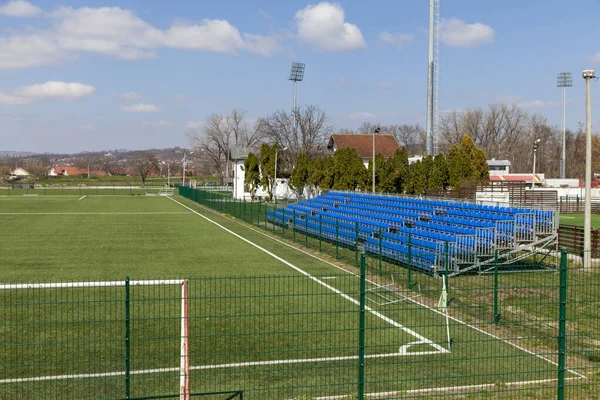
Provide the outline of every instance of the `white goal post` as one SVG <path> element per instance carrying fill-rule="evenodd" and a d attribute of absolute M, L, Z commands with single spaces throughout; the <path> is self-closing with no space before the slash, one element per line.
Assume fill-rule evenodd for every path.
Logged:
<path fill-rule="evenodd" d="M 66 282 L 44 283 L 10 284 L 0 284 L 0 291 L 9 290 L 61 289 L 113 287 L 138 286 L 147 286 L 170 285 L 181 286 L 181 314 L 180 337 L 180 352 L 179 356 L 180 360 L 179 372 L 180 382 L 179 388 L 180 400 L 190 400 L 190 370 L 189 347 L 189 318 L 188 295 L 188 280 L 146 280 L 112 281 L 88 282 Z M 53 377 L 35 377 L 31 378 L 16 379 L 15 381 L 27 381 L 52 380 Z M 98 376 L 102 376 L 107 375 L 107 373 L 99 373 Z M 63 379 L 66 376 L 56 377 Z M 77 374 L 72 376 L 76 378 Z"/>

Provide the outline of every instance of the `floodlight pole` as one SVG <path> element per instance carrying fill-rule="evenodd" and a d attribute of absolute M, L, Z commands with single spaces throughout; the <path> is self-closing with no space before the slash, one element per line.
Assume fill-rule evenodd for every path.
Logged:
<path fill-rule="evenodd" d="M 375 135 L 380 132 L 380 128 L 378 126 L 373 132 L 372 157 L 372 193 L 375 193 L 376 189 L 376 183 L 375 185 L 376 177 L 376 169 L 375 165 L 376 155 L 376 140 Z"/>
<path fill-rule="evenodd" d="M 584 261 L 584 269 L 591 269 L 591 194 L 592 166 L 592 127 L 591 104 L 591 80 L 595 78 L 594 70 L 585 70 L 581 73 L 586 82 L 586 153 L 585 176 L 585 198 L 584 221 Z"/>
<path fill-rule="evenodd" d="M 541 140 L 540 138 L 536 138 L 533 145 L 533 163 L 532 180 L 532 184 L 531 189 L 533 190 L 535 186 L 535 174 L 536 160 L 536 156 L 537 150 L 539 143 Z"/>
<path fill-rule="evenodd" d="M 566 87 L 573 87 L 573 82 L 572 73 L 567 72 L 563 72 L 558 74 L 557 79 L 557 87 L 562 88 L 563 90 L 563 122 L 562 145 L 562 151 L 561 174 L 561 178 L 564 179 L 566 178 Z"/>
<path fill-rule="evenodd" d="M 298 62 L 293 62 L 288 80 L 291 80 L 293 83 L 293 106 L 294 128 L 294 132 L 297 133 L 297 109 L 296 105 L 297 101 L 297 88 L 296 86 L 297 82 L 303 81 L 304 74 L 305 68 L 305 64 Z"/>
<path fill-rule="evenodd" d="M 185 174 L 187 163 L 186 156 L 189 155 L 184 152 L 184 156 L 182 162 L 182 186 L 185 186 Z M 194 153 L 192 150 L 189 154 L 190 155 Z"/>

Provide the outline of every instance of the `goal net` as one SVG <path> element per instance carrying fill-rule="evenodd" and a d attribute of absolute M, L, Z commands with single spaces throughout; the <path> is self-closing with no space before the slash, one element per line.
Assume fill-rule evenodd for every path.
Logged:
<path fill-rule="evenodd" d="M 11 398 L 84 398 L 95 392 L 101 398 L 134 398 L 172 394 L 178 389 L 180 400 L 189 400 L 190 388 L 188 289 L 188 280 L 127 280 L 121 281 L 37 283 L 29 284 L 0 284 L 0 314 L 4 316 L 0 329 L 4 338 L 0 343 L 0 392 Z"/>

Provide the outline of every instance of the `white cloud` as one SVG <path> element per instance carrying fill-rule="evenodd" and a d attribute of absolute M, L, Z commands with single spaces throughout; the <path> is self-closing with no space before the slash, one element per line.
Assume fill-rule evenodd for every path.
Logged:
<path fill-rule="evenodd" d="M 9 105 L 21 105 L 28 104 L 32 102 L 32 99 L 18 96 L 14 96 L 6 94 L 0 92 L 0 104 Z"/>
<path fill-rule="evenodd" d="M 6 37 L 0 37 L 0 69 L 17 69 L 35 67 L 43 65 L 56 64 L 68 58 L 68 57 L 54 41 L 42 35 L 17 35 Z"/>
<path fill-rule="evenodd" d="M 403 47 L 407 43 L 414 40 L 415 38 L 414 34 L 393 33 L 385 32 L 381 32 L 378 36 L 378 40 L 380 44 L 387 44 L 395 46 L 399 49 Z"/>
<path fill-rule="evenodd" d="M 455 47 L 468 47 L 472 48 L 478 46 L 492 43 L 494 39 L 495 34 L 494 30 L 491 26 L 480 23 L 467 24 L 463 21 L 456 18 L 442 20 L 440 26 L 441 41 L 445 44 Z"/>
<path fill-rule="evenodd" d="M 589 57 L 590 61 L 594 63 L 600 63 L 600 52 Z"/>
<path fill-rule="evenodd" d="M 193 121 L 189 121 L 185 124 L 185 128 L 188 129 L 197 129 L 201 128 L 204 124 L 204 121 L 200 120 L 191 120 Z"/>
<path fill-rule="evenodd" d="M 360 121 L 367 120 L 371 120 L 380 118 L 380 116 L 370 112 L 366 112 L 365 111 L 361 112 L 357 112 L 351 113 L 347 117 L 351 120 Z"/>
<path fill-rule="evenodd" d="M 32 17 L 41 14 L 42 10 L 38 7 L 26 1 L 20 0 L 14 0 L 16 1 L 11 1 L 4 5 L 0 7 L 0 14 L 2 15 L 14 17 Z"/>
<path fill-rule="evenodd" d="M 383 82 L 378 82 L 373 85 L 377 88 L 388 89 L 390 89 L 397 88 L 401 86 L 403 82 L 399 81 L 381 81 Z"/>
<path fill-rule="evenodd" d="M 140 94 L 136 92 L 124 92 L 119 95 L 119 96 L 121 99 L 130 101 L 139 99 L 142 97 L 141 94 Z"/>
<path fill-rule="evenodd" d="M 166 120 L 160 120 L 158 121 L 150 122 L 146 122 L 142 124 L 145 127 L 166 127 L 175 125 L 175 122 Z"/>
<path fill-rule="evenodd" d="M 119 109 L 123 112 L 142 112 L 146 113 L 151 112 L 157 112 L 161 111 L 161 109 L 155 105 L 139 103 L 139 104 L 128 106 L 123 106 Z"/>
<path fill-rule="evenodd" d="M 346 22 L 344 12 L 340 5 L 326 2 L 322 2 L 316 5 L 310 5 L 301 10 L 297 11 L 295 17 L 298 33 L 297 35 L 300 40 L 309 45 L 313 46 L 316 50 L 330 52 L 347 52 L 360 50 L 365 47 L 365 43 L 361 31 L 356 25 Z"/>
<path fill-rule="evenodd" d="M 14 92 L 19 96 L 31 98 L 53 98 L 69 100 L 85 97 L 90 95 L 96 90 L 93 86 L 86 84 L 71 82 L 50 81 L 45 83 L 21 87 Z"/>
<path fill-rule="evenodd" d="M 0 38 L 0 69 L 17 69 L 58 63 L 75 58 L 83 52 L 102 54 L 126 60 L 144 59 L 157 57 L 156 51 L 161 48 L 174 48 L 234 54 L 240 51 L 246 51 L 260 55 L 269 56 L 283 50 L 280 36 L 242 33 L 227 21 L 206 19 L 197 24 L 176 23 L 166 29 L 159 29 L 141 19 L 131 11 L 116 7 L 82 8 L 61 7 L 50 13 L 52 25 L 49 30 L 35 34 L 19 33 Z"/>

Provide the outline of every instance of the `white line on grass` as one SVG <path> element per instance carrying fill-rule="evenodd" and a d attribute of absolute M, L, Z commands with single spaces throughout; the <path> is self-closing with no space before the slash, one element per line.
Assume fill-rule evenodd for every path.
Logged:
<path fill-rule="evenodd" d="M 548 383 L 557 381 L 557 379 L 544 379 L 542 380 L 521 381 L 504 383 L 500 384 L 496 383 L 490 384 L 466 385 L 462 386 L 416 389 L 401 391 L 382 392 L 370 393 L 365 393 L 365 398 L 391 398 L 390 396 L 398 397 L 396 396 L 404 396 L 416 394 L 457 392 L 452 394 L 469 394 L 465 391 L 486 389 L 487 388 L 495 388 L 501 390 L 501 385 L 511 386 L 532 385 L 537 384 Z M 345 399 L 349 398 L 349 395 L 335 395 L 333 396 L 317 397 L 316 400 L 328 400 Z M 581 379 L 580 378 L 565 378 L 565 380 Z"/>
<path fill-rule="evenodd" d="M 86 197 L 88 196 L 85 195 L 79 198 L 79 200 L 81 200 L 85 198 Z"/>
<path fill-rule="evenodd" d="M 317 283 L 339 295 L 356 305 L 360 305 L 360 302 L 310 274 L 266 249 L 223 226 L 180 202 L 171 198 L 167 198 L 224 230 L 281 262 Z M 438 350 L 441 353 L 448 353 L 448 350 L 430 340 L 416 332 L 404 326 L 388 317 L 365 305 L 365 310 L 384 321 L 402 330 L 421 340 L 412 344 L 427 344 Z"/>
<path fill-rule="evenodd" d="M 462 325 L 495 339 L 505 343 L 515 348 L 528 354 L 532 355 L 553 365 L 558 367 L 558 363 L 551 360 L 539 354 L 533 352 L 506 339 L 500 337 L 461 320 L 455 317 L 449 316 L 449 319 Z M 331 262 L 298 248 L 258 230 L 241 223 L 234 220 L 233 222 L 263 236 L 300 252 L 311 257 L 330 265 L 342 271 L 349 272 L 345 269 Z M 445 313 L 418 301 L 413 298 L 408 298 L 407 300 L 445 317 Z M 586 376 L 568 368 L 567 371 L 576 375 L 581 378 L 586 378 Z M 218 215 L 218 212 L 208 208 L 202 207 Z M 367 279 L 367 282 L 375 285 L 379 285 L 375 282 Z M 358 277 L 357 273 L 352 275 Z"/>
<path fill-rule="evenodd" d="M 261 366 L 267 366 L 291 364 L 297 364 L 323 362 L 349 361 L 358 359 L 358 356 L 338 356 L 332 357 L 297 359 L 269 360 L 265 361 L 244 362 L 195 366 L 190 367 L 191 370 L 207 370 L 237 368 Z M 94 373 L 82 374 L 70 374 L 51 376 L 44 376 L 21 378 L 8 378 L 0 380 L 0 384 L 8 384 L 72 379 L 85 379 L 124 376 L 126 371 L 117 371 L 115 372 Z M 415 356 L 439 354 L 439 351 L 424 351 L 405 354 L 397 353 L 390 353 L 365 355 L 365 359 L 386 358 L 410 355 Z M 141 375 L 156 374 L 168 372 L 180 372 L 180 367 L 170 367 L 168 368 L 160 368 L 141 370 L 134 370 L 130 371 L 130 375 Z"/>

